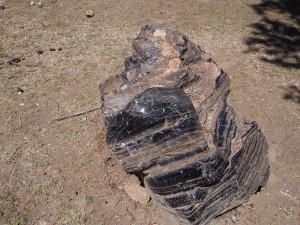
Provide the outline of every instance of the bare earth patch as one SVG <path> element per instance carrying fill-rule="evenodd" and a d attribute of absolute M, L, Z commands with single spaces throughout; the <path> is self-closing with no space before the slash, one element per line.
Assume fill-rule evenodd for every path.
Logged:
<path fill-rule="evenodd" d="M 0 176 L 0 224 L 153 224 L 177 224 L 163 214 L 152 201 L 145 205 L 132 201 L 124 189 L 128 176 L 105 143 L 105 134 L 98 110 L 53 123 L 55 118 L 91 110 L 100 106 L 98 85 L 109 77 L 120 73 L 123 69 L 123 59 L 131 53 L 130 44 L 142 26 L 148 23 L 163 25 L 187 34 L 193 42 L 200 45 L 231 77 L 231 87 L 230 104 L 248 120 L 257 120 L 266 136 L 269 145 L 271 173 L 267 187 L 251 198 L 247 203 L 214 220 L 211 224 L 298 224 L 300 219 L 300 181 L 299 176 L 300 116 L 299 93 L 300 80 L 299 57 L 299 16 L 294 11 L 300 7 L 295 0 L 292 8 L 283 0 L 274 1 L 280 4 L 266 5 L 257 0 L 222 0 L 212 1 L 208 0 L 138 1 L 106 1 L 44 0 L 42 7 L 31 6 L 29 1 L 8 0 L 4 3 L 5 9 L 0 11 Z M 95 15 L 89 19 L 85 12 L 91 8 Z M 169 68 L 177 67 L 175 62 Z"/>

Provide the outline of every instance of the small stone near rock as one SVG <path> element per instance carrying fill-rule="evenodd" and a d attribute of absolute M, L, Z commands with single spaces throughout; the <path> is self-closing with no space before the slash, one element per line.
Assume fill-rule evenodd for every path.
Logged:
<path fill-rule="evenodd" d="M 17 57 L 15 58 L 14 58 L 8 61 L 8 64 L 13 65 L 14 65 L 20 62 L 22 60 L 18 57 Z"/>
<path fill-rule="evenodd" d="M 4 10 L 5 9 L 4 2 L 2 1 L 0 1 L 0 10 Z"/>
<path fill-rule="evenodd" d="M 49 51 L 56 51 L 56 49 L 54 48 L 50 48 Z"/>
<path fill-rule="evenodd" d="M 60 47 L 56 50 L 61 51 L 63 49 Z"/>
<path fill-rule="evenodd" d="M 17 92 L 20 96 L 20 94 L 24 93 L 24 90 L 19 87 L 17 88 Z"/>
<path fill-rule="evenodd" d="M 35 5 L 35 2 L 33 1 L 31 1 L 30 5 L 33 6 Z"/>
<path fill-rule="evenodd" d="M 43 54 L 43 50 L 40 49 L 38 50 L 37 51 L 38 54 Z"/>
<path fill-rule="evenodd" d="M 21 59 L 17 57 L 13 59 L 10 61 L 14 63 L 18 63 L 22 60 Z"/>
<path fill-rule="evenodd" d="M 146 191 L 146 189 L 138 184 L 137 183 L 133 183 L 131 184 L 125 185 L 124 189 L 131 199 L 142 204 L 147 204 L 149 202 L 150 196 Z"/>
<path fill-rule="evenodd" d="M 93 17 L 94 15 L 94 14 L 93 10 L 87 10 L 86 12 L 86 16 L 89 18 Z"/>
<path fill-rule="evenodd" d="M 37 4 L 38 7 L 42 7 L 43 5 L 41 1 L 40 0 Z"/>
<path fill-rule="evenodd" d="M 231 216 L 230 218 L 233 223 L 237 222 L 237 218 L 235 216 Z"/>

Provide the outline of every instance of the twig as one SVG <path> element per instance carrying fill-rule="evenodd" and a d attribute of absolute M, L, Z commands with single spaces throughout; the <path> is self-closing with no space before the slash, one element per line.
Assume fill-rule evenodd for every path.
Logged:
<path fill-rule="evenodd" d="M 245 203 L 241 205 L 244 207 L 252 210 L 254 210 L 256 208 L 250 205 L 246 205 Z"/>
<path fill-rule="evenodd" d="M 105 173 L 106 177 L 108 178 L 108 182 L 111 189 L 112 189 L 116 186 L 112 181 L 111 183 L 111 178 L 109 174 L 110 173 Z"/>
<path fill-rule="evenodd" d="M 91 112 L 93 112 L 100 109 L 100 107 L 98 107 L 87 111 L 74 114 L 66 116 L 65 116 L 58 118 L 52 120 L 52 122 L 55 122 L 64 120 L 79 116 L 90 113 Z"/>
<path fill-rule="evenodd" d="M 19 115 L 19 128 L 23 128 L 22 127 L 21 117 Z"/>
<path fill-rule="evenodd" d="M 244 219 L 245 223 L 248 225 L 249 225 L 249 224 L 245 218 Z"/>
<path fill-rule="evenodd" d="M 282 191 L 279 192 L 286 196 L 291 198 L 293 201 L 293 197 L 290 195 Z"/>

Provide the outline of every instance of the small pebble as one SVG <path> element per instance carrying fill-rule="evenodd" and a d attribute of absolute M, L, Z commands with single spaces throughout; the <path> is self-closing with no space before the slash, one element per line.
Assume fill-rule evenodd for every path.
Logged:
<path fill-rule="evenodd" d="M 0 10 L 4 10 L 5 9 L 4 2 L 0 1 Z"/>
<path fill-rule="evenodd" d="M 41 1 L 40 0 L 37 4 L 38 7 L 42 7 L 43 5 Z"/>
<path fill-rule="evenodd" d="M 56 51 L 56 49 L 54 48 L 50 48 L 49 51 Z"/>
<path fill-rule="evenodd" d="M 86 12 L 86 16 L 89 18 L 93 17 L 94 15 L 94 14 L 93 10 L 87 10 Z"/>
<path fill-rule="evenodd" d="M 39 220 L 38 225 L 47 225 L 47 222 L 45 221 L 40 221 Z"/>
<path fill-rule="evenodd" d="M 230 218 L 234 224 L 237 220 L 237 218 L 235 216 L 231 216 Z"/>
<path fill-rule="evenodd" d="M 9 63 L 7 64 L 14 65 L 20 62 L 22 60 L 18 57 L 14 58 L 7 62 Z"/>
<path fill-rule="evenodd" d="M 60 47 L 56 50 L 61 51 L 63 49 Z"/>
<path fill-rule="evenodd" d="M 43 50 L 40 49 L 38 50 L 37 51 L 38 54 L 43 54 Z"/>
<path fill-rule="evenodd" d="M 17 92 L 20 96 L 20 94 L 24 93 L 24 90 L 19 87 L 17 88 Z"/>
<path fill-rule="evenodd" d="M 35 5 L 35 2 L 33 1 L 31 1 L 30 5 L 33 6 Z"/>

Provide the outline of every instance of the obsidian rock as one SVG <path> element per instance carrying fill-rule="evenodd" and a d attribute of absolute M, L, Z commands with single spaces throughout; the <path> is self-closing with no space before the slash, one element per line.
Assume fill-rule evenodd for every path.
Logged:
<path fill-rule="evenodd" d="M 244 123 L 236 116 L 233 108 L 228 105 L 226 100 L 229 93 L 230 80 L 227 74 L 220 69 L 212 59 L 208 59 L 200 47 L 190 42 L 188 38 L 178 32 L 165 28 L 146 25 L 135 40 L 133 44 L 134 54 L 125 60 L 125 70 L 118 76 L 111 78 L 100 86 L 102 103 L 101 111 L 104 117 L 107 130 L 107 143 L 121 162 L 125 171 L 139 175 L 154 200 L 169 212 L 180 217 L 183 223 L 196 224 L 206 224 L 215 217 L 243 203 L 261 187 L 265 185 L 269 174 L 268 153 L 266 140 L 256 122 Z"/>

